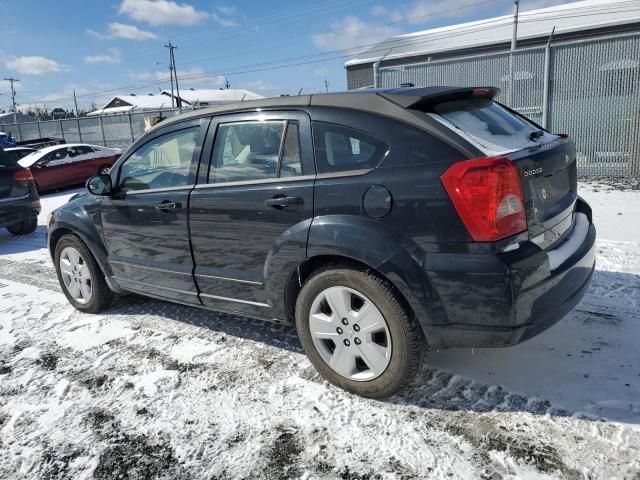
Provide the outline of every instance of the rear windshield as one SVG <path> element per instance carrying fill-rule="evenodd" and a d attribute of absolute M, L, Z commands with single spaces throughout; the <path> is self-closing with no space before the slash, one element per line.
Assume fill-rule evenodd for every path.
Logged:
<path fill-rule="evenodd" d="M 16 161 L 9 156 L 7 152 L 0 148 L 0 168 L 11 167 L 16 167 L 17 165 Z"/>
<path fill-rule="evenodd" d="M 533 124 L 509 111 L 500 105 L 489 99 L 471 98 L 438 103 L 431 108 L 430 115 L 469 140 L 487 154 L 504 153 L 546 143 L 554 140 L 557 136 L 541 130 Z"/>

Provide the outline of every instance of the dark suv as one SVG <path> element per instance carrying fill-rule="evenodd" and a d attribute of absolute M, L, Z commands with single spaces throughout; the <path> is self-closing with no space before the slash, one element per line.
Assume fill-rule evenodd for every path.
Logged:
<path fill-rule="evenodd" d="M 493 100 L 496 88 L 431 87 L 274 98 L 197 111 L 164 122 L 137 141 L 107 173 L 88 180 L 88 192 L 55 211 L 49 222 L 49 246 L 64 293 L 77 309 L 94 313 L 108 306 L 114 293 L 128 291 L 190 305 L 294 324 L 310 360 L 328 381 L 361 395 L 383 397 L 391 394 L 410 380 L 427 348 L 509 346 L 536 335 L 567 314 L 583 296 L 593 272 L 595 231 L 590 208 L 576 193 L 576 168 L 574 143 L 564 135 L 554 135 Z"/>
<path fill-rule="evenodd" d="M 41 210 L 40 199 L 30 170 L 20 166 L 15 158 L 0 148 L 0 228 L 5 227 L 14 235 L 26 235 L 34 232 L 37 227 L 37 217 Z"/>

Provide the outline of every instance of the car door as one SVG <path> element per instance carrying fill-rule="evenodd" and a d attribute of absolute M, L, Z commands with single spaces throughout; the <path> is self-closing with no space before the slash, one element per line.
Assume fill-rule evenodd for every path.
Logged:
<path fill-rule="evenodd" d="M 308 228 L 313 217 L 313 189 L 315 174 L 309 116 L 302 112 L 260 112 L 213 117 L 207 141 L 211 152 L 209 162 L 203 159 L 197 186 L 191 194 L 190 213 L 191 240 L 195 262 L 195 278 L 200 290 L 202 303 L 219 309 L 270 318 L 274 316 L 265 286 L 264 272 L 268 257 L 275 254 L 279 244 L 287 238 L 288 254 L 292 259 L 302 261 L 306 256 L 306 243 Z"/>
<path fill-rule="evenodd" d="M 42 191 L 60 188 L 68 184 L 67 165 L 71 160 L 69 157 L 68 147 L 62 147 L 54 150 L 45 155 L 42 159 L 34 164 L 31 169 L 38 187 Z"/>
<path fill-rule="evenodd" d="M 74 164 L 77 175 L 78 182 L 86 182 L 86 180 L 92 176 L 97 174 L 99 167 L 96 163 L 96 154 L 91 147 L 81 145 L 74 147 L 76 155 Z"/>
<path fill-rule="evenodd" d="M 187 303 L 200 304 L 193 276 L 193 267 L 188 228 L 188 211 L 189 193 L 194 187 L 202 143 L 209 120 L 197 119 L 172 125 L 158 131 L 133 148 L 112 170 L 111 174 L 115 188 L 114 196 L 104 198 L 101 208 L 103 232 L 111 266 L 117 283 L 128 289 Z"/>

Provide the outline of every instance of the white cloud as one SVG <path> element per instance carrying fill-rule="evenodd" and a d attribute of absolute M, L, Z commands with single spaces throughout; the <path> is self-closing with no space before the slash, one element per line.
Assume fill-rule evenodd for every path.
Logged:
<path fill-rule="evenodd" d="M 206 12 L 196 10 L 193 6 L 186 3 L 179 4 L 176 2 L 168 0 L 122 0 L 119 9 L 119 14 L 125 14 L 135 20 L 148 23 L 155 26 L 160 25 L 169 25 L 188 26 L 197 24 L 205 20 L 210 15 Z"/>
<path fill-rule="evenodd" d="M 333 50 L 350 49 L 352 53 L 356 51 L 361 50 L 369 45 L 380 41 L 388 37 L 399 33 L 396 29 L 388 26 L 374 26 L 369 24 L 355 16 L 349 16 L 344 19 L 333 23 L 330 27 L 330 31 L 313 35 L 312 39 L 315 46 L 324 50 Z"/>
<path fill-rule="evenodd" d="M 180 86 L 200 86 L 204 88 L 217 88 L 223 86 L 225 82 L 224 76 L 218 76 L 201 78 L 205 73 L 203 69 L 199 67 L 194 67 L 189 69 L 178 69 L 178 78 Z M 135 72 L 129 73 L 129 77 L 135 80 L 145 81 L 156 80 L 169 82 L 169 71 L 168 70 L 160 70 L 144 72 Z M 191 77 L 198 77 L 196 78 L 189 78 Z"/>
<path fill-rule="evenodd" d="M 419 0 L 408 6 L 402 7 L 391 12 L 390 15 L 391 20 L 395 22 L 406 22 L 414 24 L 424 24 L 436 19 L 460 17 L 480 8 L 478 5 L 470 0 Z"/>
<path fill-rule="evenodd" d="M 270 92 L 274 91 L 276 87 L 273 85 L 268 83 L 261 79 L 253 81 L 251 81 L 243 84 L 243 87 L 247 89 L 262 92 Z"/>
<path fill-rule="evenodd" d="M 121 57 L 119 49 L 109 49 L 110 54 L 89 55 L 84 57 L 85 63 L 92 64 L 102 63 L 113 64 L 117 64 L 121 63 Z"/>
<path fill-rule="evenodd" d="M 87 33 L 98 38 L 105 39 L 117 38 L 141 41 L 160 38 L 157 35 L 151 32 L 142 30 L 135 26 L 131 25 L 115 22 L 108 24 L 108 32 L 104 34 L 95 31 L 91 29 L 87 29 Z"/>
<path fill-rule="evenodd" d="M 371 14 L 374 16 L 384 16 L 388 14 L 388 11 L 385 7 L 381 5 L 375 5 L 371 10 Z"/>
<path fill-rule="evenodd" d="M 568 2 L 565 0 L 528 0 L 525 2 L 521 2 L 520 7 L 520 11 L 526 11 L 565 4 Z M 508 9 L 506 13 L 513 13 L 513 6 L 511 5 Z"/>
<path fill-rule="evenodd" d="M 5 62 L 7 68 L 14 70 L 25 75 L 43 75 L 47 73 L 52 73 L 61 71 L 63 67 L 58 62 L 41 56 L 21 56 Z"/>
<path fill-rule="evenodd" d="M 223 27 L 227 28 L 232 27 L 238 25 L 239 21 L 239 16 L 235 6 L 220 5 L 215 7 L 215 8 L 211 15 L 212 15 L 213 20 Z"/>

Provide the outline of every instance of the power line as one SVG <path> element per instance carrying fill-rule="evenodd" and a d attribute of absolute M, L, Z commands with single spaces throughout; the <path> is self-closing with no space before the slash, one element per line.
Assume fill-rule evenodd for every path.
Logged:
<path fill-rule="evenodd" d="M 355 56 L 353 51 L 365 48 L 378 46 L 379 48 L 365 51 L 366 54 L 382 53 L 392 49 L 425 43 L 425 39 L 419 38 L 415 41 L 408 41 L 413 39 L 409 37 L 404 37 L 382 43 L 378 42 L 342 49 L 272 61 L 233 67 L 221 72 L 211 72 L 203 74 L 185 75 L 183 79 L 193 80 L 228 75 L 235 75 L 286 68 L 346 58 Z M 478 22 L 470 29 L 467 25 L 448 29 L 440 35 L 430 36 L 427 40 L 441 39 L 461 35 L 455 30 L 465 30 L 462 34 L 471 34 L 504 26 L 505 16 Z M 596 15 L 613 10 L 609 9 L 595 11 L 596 6 L 580 8 L 580 13 L 590 9 L 591 13 L 570 14 L 557 16 L 553 18 L 573 18 Z M 161 81 L 143 84 L 138 86 L 126 87 L 85 94 L 81 97 L 87 97 L 119 91 L 127 88 L 134 89 L 142 89 L 161 84 Z M 547 14 L 544 12 L 526 13 L 521 15 L 523 19 L 519 23 L 531 23 L 544 20 L 535 17 Z M 318 58 L 314 60 L 295 62 L 295 61 L 324 56 L 337 53 L 345 53 L 341 55 L 336 55 L 325 58 Z M 620 9 L 612 11 L 619 13 L 637 11 L 637 7 L 629 10 Z M 631 1 L 626 3 L 638 5 L 636 1 Z M 45 103 L 38 101 L 33 101 L 29 103 Z M 61 98 L 57 100 L 62 102 L 66 98 Z"/>

